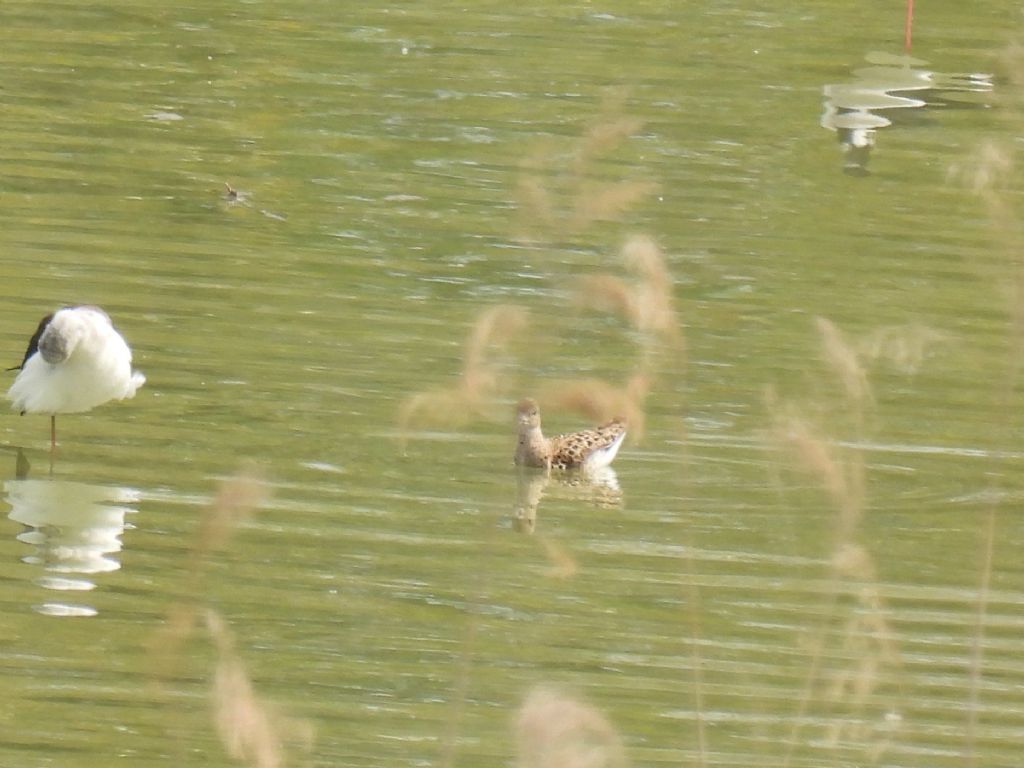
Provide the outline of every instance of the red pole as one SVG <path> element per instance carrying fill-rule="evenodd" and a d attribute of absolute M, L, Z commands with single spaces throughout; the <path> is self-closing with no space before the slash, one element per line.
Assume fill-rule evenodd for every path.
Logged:
<path fill-rule="evenodd" d="M 907 0 L 905 24 L 905 32 L 904 43 L 905 51 L 908 55 L 911 51 L 912 35 L 913 9 L 913 0 Z"/>

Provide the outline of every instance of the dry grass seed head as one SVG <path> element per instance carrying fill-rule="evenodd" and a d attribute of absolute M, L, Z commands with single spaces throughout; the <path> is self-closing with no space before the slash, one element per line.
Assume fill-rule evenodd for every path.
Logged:
<path fill-rule="evenodd" d="M 644 235 L 635 235 L 627 239 L 621 251 L 626 267 L 639 277 L 639 283 L 634 300 L 639 309 L 636 326 L 640 330 L 659 334 L 668 341 L 678 342 L 681 337 L 678 317 L 674 307 L 673 281 L 662 250 L 652 238 Z"/>
<path fill-rule="evenodd" d="M 488 354 L 492 347 L 504 346 L 514 337 L 522 332 L 528 326 L 528 313 L 524 308 L 512 305 L 499 305 L 482 311 L 475 321 L 466 339 L 463 375 L 467 378 L 477 369 L 486 365 Z"/>
<path fill-rule="evenodd" d="M 864 547 L 856 543 L 846 542 L 837 548 L 832 557 L 832 565 L 837 575 L 845 579 L 851 579 L 859 581 L 872 582 L 876 580 L 877 575 L 873 559 Z"/>
<path fill-rule="evenodd" d="M 807 424 L 793 416 L 779 427 L 781 441 L 790 446 L 795 453 L 799 466 L 812 476 L 817 477 L 838 508 L 843 511 L 848 508 L 854 495 L 852 492 L 842 465 L 835 457 L 831 448 L 825 440 L 814 433 Z"/>
<path fill-rule="evenodd" d="M 206 553 L 223 548 L 237 527 L 249 517 L 253 511 L 266 502 L 269 494 L 267 484 L 255 467 L 248 467 L 222 482 L 213 501 L 205 510 L 201 519 L 195 548 L 197 552 Z"/>
<path fill-rule="evenodd" d="M 237 527 L 259 507 L 266 503 L 269 493 L 268 485 L 255 467 L 251 466 L 242 469 L 233 476 L 222 481 L 213 501 L 203 511 L 196 536 L 189 551 L 185 592 L 197 601 L 203 589 L 206 561 L 210 554 L 224 547 Z M 148 643 L 156 677 L 168 676 L 178 663 L 184 644 L 191 636 L 197 625 L 198 602 L 176 602 L 169 606 L 165 622 L 151 636 Z"/>
<path fill-rule="evenodd" d="M 572 218 L 569 225 L 571 231 L 578 231 L 584 229 L 596 221 L 613 221 L 619 219 L 624 213 L 632 208 L 641 200 L 655 192 L 659 188 L 655 182 L 643 180 L 628 180 L 603 184 L 582 184 L 576 196 Z"/>
<path fill-rule="evenodd" d="M 607 116 L 600 118 L 585 131 L 580 141 L 574 165 L 574 171 L 580 175 L 584 174 L 594 159 L 615 150 L 629 138 L 640 131 L 644 125 L 643 119 L 620 115 L 618 116 Z"/>
<path fill-rule="evenodd" d="M 523 331 L 528 323 L 528 315 L 524 308 L 508 305 L 499 305 L 483 311 L 474 322 L 466 341 L 459 397 L 464 400 L 463 409 L 467 406 L 479 415 L 484 413 L 488 401 L 497 396 L 502 378 L 493 358 L 495 349 L 505 347 L 511 339 Z"/>
<path fill-rule="evenodd" d="M 676 345 L 682 340 L 678 317 L 674 308 L 673 283 L 662 253 L 654 241 L 645 236 L 633 236 L 625 243 L 622 253 L 627 269 L 635 275 L 636 279 L 629 281 L 607 274 L 584 276 L 578 280 L 575 298 L 576 304 L 583 307 L 618 314 L 640 332 L 656 335 Z"/>
<path fill-rule="evenodd" d="M 1018 102 L 1024 97 L 1024 47 L 1020 43 L 1014 42 L 1005 48 L 1000 58 L 1000 68 L 1002 75 L 1011 87 L 1004 90 L 1007 98 L 1014 99 Z"/>
<path fill-rule="evenodd" d="M 625 115 L 626 104 L 629 94 L 629 88 L 608 88 L 602 95 L 599 113 L 585 130 L 577 145 L 573 167 L 574 172 L 579 176 L 586 172 L 591 162 L 596 158 L 614 151 L 628 138 L 641 130 L 644 124 L 643 120 Z"/>
<path fill-rule="evenodd" d="M 839 328 L 826 318 L 818 317 L 815 321 L 822 341 L 824 357 L 829 366 L 836 375 L 851 402 L 861 405 L 871 400 L 871 392 L 866 373 L 860 362 L 856 351 L 845 339 Z"/>
<path fill-rule="evenodd" d="M 620 735 L 615 728 L 603 714 L 592 706 L 549 686 L 538 686 L 529 693 L 517 713 L 515 727 L 519 768 L 622 768 L 628 764 Z"/>
<path fill-rule="evenodd" d="M 645 418 L 643 404 L 650 387 L 650 379 L 646 374 L 638 373 L 632 376 L 622 388 L 598 379 L 586 379 L 557 383 L 545 388 L 543 399 L 562 409 L 574 410 L 585 415 L 595 422 L 605 422 L 613 418 L 622 418 L 626 421 L 631 439 L 640 440 L 644 433 Z"/>
<path fill-rule="evenodd" d="M 410 429 L 414 426 L 462 427 L 473 417 L 487 417 L 501 388 L 502 377 L 499 368 L 492 360 L 494 350 L 505 346 L 528 326 L 528 313 L 524 308 L 508 305 L 499 305 L 483 311 L 476 319 L 467 335 L 464 347 L 463 367 L 455 388 L 441 388 L 415 393 L 405 398 L 399 408 L 398 421 L 403 449 Z"/>
<path fill-rule="evenodd" d="M 148 638 L 146 644 L 148 652 L 146 656 L 151 676 L 157 681 L 170 679 L 177 675 L 183 658 L 182 651 L 186 642 L 190 639 L 197 625 L 198 609 L 195 603 L 174 603 L 168 608 L 164 622 Z"/>
<path fill-rule="evenodd" d="M 1015 163 L 1013 150 L 1003 141 L 988 139 L 979 143 L 975 150 L 964 160 L 950 166 L 948 178 L 957 181 L 982 200 L 987 207 L 989 216 L 1002 228 L 1009 227 L 1014 218 L 1012 207 L 1005 193 L 1014 175 Z"/>
<path fill-rule="evenodd" d="M 634 287 L 619 278 L 611 275 L 585 275 L 578 279 L 575 297 L 576 304 L 585 308 L 617 314 L 625 318 L 634 325 L 638 323 L 639 314 Z"/>
<path fill-rule="evenodd" d="M 905 374 L 914 374 L 920 369 L 931 348 L 935 345 L 946 341 L 948 335 L 919 324 L 912 324 L 905 326 L 893 326 L 880 328 L 861 340 L 857 347 L 859 356 L 871 361 L 883 360 Z"/>
<path fill-rule="evenodd" d="M 559 579 L 568 579 L 576 575 L 578 571 L 578 563 L 571 553 L 563 545 L 542 536 L 539 540 L 550 566 L 545 573 L 549 577 Z"/>
<path fill-rule="evenodd" d="M 622 256 L 627 267 L 647 281 L 663 289 L 667 292 L 671 291 L 672 279 L 667 267 L 662 250 L 653 239 L 645 235 L 633 235 L 627 239 L 622 249 Z"/>
<path fill-rule="evenodd" d="M 404 399 L 399 409 L 398 424 L 403 436 L 414 426 L 457 427 L 464 425 L 468 421 L 471 411 L 476 405 L 465 397 L 460 387 L 454 390 L 437 389 L 413 394 Z"/>
<path fill-rule="evenodd" d="M 553 197 L 538 176 L 529 176 L 524 174 L 520 176 L 517 182 L 516 198 L 522 217 L 532 225 L 539 223 L 546 228 L 550 228 L 554 223 L 556 207 Z"/>
<path fill-rule="evenodd" d="M 212 696 L 217 732 L 226 751 L 233 759 L 242 761 L 253 768 L 278 768 L 284 764 L 284 744 L 277 726 L 278 716 L 257 696 L 244 666 L 235 651 L 233 637 L 218 614 L 211 609 L 206 611 L 206 626 L 219 653 L 214 675 Z"/>

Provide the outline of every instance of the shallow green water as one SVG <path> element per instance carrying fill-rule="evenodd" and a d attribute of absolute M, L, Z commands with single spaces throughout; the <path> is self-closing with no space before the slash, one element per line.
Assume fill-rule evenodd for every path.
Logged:
<path fill-rule="evenodd" d="M 1020 185 L 1012 176 L 996 208 L 949 178 L 984 143 L 1014 137 L 1013 87 L 930 91 L 928 107 L 888 110 L 865 176 L 845 174 L 837 136 L 820 126 L 825 85 L 854 83 L 872 52 L 901 53 L 902 9 L 834 4 L 556 4 L 524 6 L 430 2 L 386 8 L 323 2 L 164 4 L 5 4 L 0 13 L 3 119 L 0 129 L 0 347 L 14 365 L 39 317 L 62 303 L 102 304 L 130 341 L 149 382 L 134 400 L 59 419 L 62 448 L 50 468 L 45 416 L 0 419 L 0 475 L 9 512 L 0 526 L 0 765 L 234 765 L 218 735 L 210 688 L 229 662 L 241 662 L 293 765 L 511 765 L 516 707 L 538 684 L 560 684 L 608 716 L 634 765 L 1017 765 L 1023 712 L 1020 398 L 1011 319 Z M 527 493 L 512 470 L 512 403 L 571 379 L 627 380 L 641 365 L 652 375 L 643 438 L 626 445 L 615 465 L 619 489 L 549 483 L 528 526 L 514 518 Z M 628 273 L 619 254 L 627 237 L 648 235 L 665 253 L 686 354 L 571 300 L 580 276 Z M 918 8 L 913 53 L 941 73 L 992 73 L 1012 36 L 1002 4 Z M 524 308 L 530 324 L 491 349 L 497 383 L 476 414 L 463 394 L 458 413 L 422 411 L 403 445 L 400 408 L 416 392 L 455 389 L 474 320 L 503 303 Z M 271 500 L 200 566 L 193 556 L 202 512 L 220 481 L 250 460 L 269 478 Z M 860 352 L 872 395 L 857 406 L 823 357 L 816 317 L 827 317 Z M 175 641 L 162 627 L 182 603 L 214 623 Z M 584 425 L 588 417 L 550 407 L 544 422 L 551 432 Z M 823 448 L 846 474 L 822 491 Z M 586 144 L 584 137 L 636 121 L 619 139 Z M 585 216 L 599 188 L 614 217 Z M 547 190 L 548 203 L 531 208 L 523 190 Z"/>

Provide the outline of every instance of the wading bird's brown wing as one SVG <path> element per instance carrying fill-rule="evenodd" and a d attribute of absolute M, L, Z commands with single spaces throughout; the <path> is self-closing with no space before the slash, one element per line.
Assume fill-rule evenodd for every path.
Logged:
<path fill-rule="evenodd" d="M 609 447 L 624 434 L 626 427 L 622 421 L 617 419 L 595 428 L 557 436 L 551 439 L 552 449 L 552 467 L 566 469 L 579 467 L 594 453 Z"/>

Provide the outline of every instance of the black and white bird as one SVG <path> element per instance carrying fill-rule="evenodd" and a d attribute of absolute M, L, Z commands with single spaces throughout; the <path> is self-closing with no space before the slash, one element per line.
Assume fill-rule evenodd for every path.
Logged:
<path fill-rule="evenodd" d="M 113 326 L 108 315 L 97 306 L 69 306 L 43 317 L 31 338 L 21 364 L 10 369 L 20 371 L 7 394 L 13 409 L 24 413 L 42 413 L 51 415 L 51 451 L 56 445 L 55 415 L 59 413 L 78 413 L 87 411 L 111 400 L 132 398 L 146 380 L 143 374 L 131 368 L 132 354 L 128 344 Z"/>

